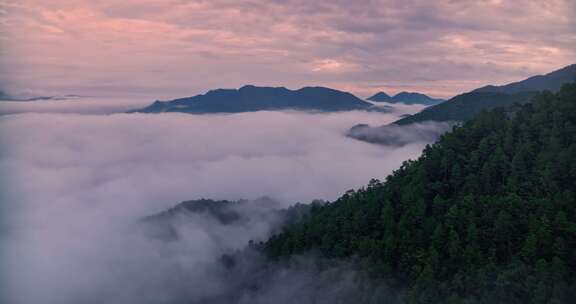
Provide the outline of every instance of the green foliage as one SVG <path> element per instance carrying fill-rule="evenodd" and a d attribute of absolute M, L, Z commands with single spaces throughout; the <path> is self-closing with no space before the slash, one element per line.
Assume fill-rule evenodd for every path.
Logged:
<path fill-rule="evenodd" d="M 300 220 L 287 226 L 282 232 L 261 245 L 262 250 L 275 260 L 310 251 L 317 251 L 327 258 L 363 260 L 374 266 L 365 268 L 374 278 L 384 280 L 403 290 L 406 301 L 412 303 L 571 303 L 576 297 L 576 84 L 568 84 L 555 94 L 546 92 L 536 96 L 531 103 L 506 110 L 498 109 L 481 113 L 474 119 L 446 134 L 436 144 L 426 147 L 420 159 L 406 162 L 383 182 L 371 181 L 367 188 L 348 192 L 334 202 L 313 208 Z"/>

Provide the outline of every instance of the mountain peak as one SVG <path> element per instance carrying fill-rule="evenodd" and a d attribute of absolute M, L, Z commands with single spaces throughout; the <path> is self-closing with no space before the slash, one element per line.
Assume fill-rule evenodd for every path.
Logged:
<path fill-rule="evenodd" d="M 246 85 L 245 85 L 239 88 L 239 90 L 245 90 L 258 88 L 254 85 L 248 84 Z"/>
<path fill-rule="evenodd" d="M 391 99 L 391 96 L 386 93 L 382 91 L 379 92 L 368 98 L 367 99 L 367 100 L 379 102 L 380 101 L 386 101 Z"/>
<path fill-rule="evenodd" d="M 393 98 L 413 97 L 423 97 L 421 96 L 429 97 L 426 95 L 421 93 L 415 92 L 402 91 L 395 95 L 394 96 Z"/>
<path fill-rule="evenodd" d="M 238 89 L 238 91 L 257 90 L 283 90 L 290 91 L 290 90 L 284 87 L 276 87 L 258 86 L 250 84 L 246 84 Z M 232 89 L 230 90 L 234 90 L 236 89 Z"/>
<path fill-rule="evenodd" d="M 413 92 L 402 91 L 392 97 L 387 94 L 383 92 L 380 92 L 367 99 L 368 100 L 376 102 L 400 103 L 411 104 L 419 104 L 430 105 L 438 103 L 444 100 L 439 99 L 435 99 L 421 93 Z"/>

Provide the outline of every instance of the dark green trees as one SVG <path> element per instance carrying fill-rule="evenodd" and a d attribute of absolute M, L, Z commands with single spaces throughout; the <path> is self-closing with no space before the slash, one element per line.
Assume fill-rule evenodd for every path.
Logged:
<path fill-rule="evenodd" d="M 482 113 L 476 118 L 446 134 L 436 143 L 426 148 L 419 160 L 406 162 L 384 182 L 372 181 L 367 188 L 348 192 L 335 202 L 311 209 L 310 213 L 260 246 L 272 258 L 280 258 L 315 250 L 326 258 L 355 259 L 376 279 L 385 280 L 403 292 L 405 301 L 416 303 L 572 303 L 576 298 L 576 84 L 568 84 L 557 94 L 545 93 L 536 96 L 530 104 Z"/>

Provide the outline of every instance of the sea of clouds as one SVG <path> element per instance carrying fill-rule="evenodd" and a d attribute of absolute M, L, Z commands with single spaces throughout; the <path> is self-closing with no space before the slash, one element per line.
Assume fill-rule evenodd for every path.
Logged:
<path fill-rule="evenodd" d="M 134 223 L 145 216 L 165 210 L 182 201 L 201 198 L 253 200 L 263 196 L 271 197 L 277 204 L 258 208 L 283 208 L 298 202 L 308 203 L 314 199 L 333 200 L 349 189 L 361 187 L 372 178 L 383 178 L 407 159 L 417 157 L 427 142 L 415 142 L 399 147 L 368 144 L 345 136 L 346 131 L 353 125 L 360 123 L 379 125 L 394 121 L 407 111 L 388 113 L 349 112 L 322 114 L 295 112 L 259 112 L 222 115 L 194 115 L 174 113 L 152 114 L 86 114 L 85 108 L 73 113 L 23 113 L 0 116 L 0 166 L 4 221 L 3 268 L 7 302 L 15 304 L 119 303 L 176 303 L 180 300 L 199 301 L 229 288 L 214 264 L 222 254 L 241 248 L 251 239 L 266 239 L 276 222 L 254 218 L 242 224 L 225 227 L 211 219 L 193 218 L 181 228 L 185 237 L 168 245 L 146 237 Z M 263 214 L 245 209 L 243 214 L 247 217 Z"/>

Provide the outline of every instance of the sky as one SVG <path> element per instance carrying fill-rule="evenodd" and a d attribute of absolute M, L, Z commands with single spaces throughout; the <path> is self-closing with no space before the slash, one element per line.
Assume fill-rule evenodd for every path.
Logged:
<path fill-rule="evenodd" d="M 447 97 L 488 84 L 501 84 L 548 72 L 576 62 L 576 3 L 572 0 L 377 0 L 333 1 L 277 0 L 266 1 L 244 0 L 0 0 L 0 87 L 17 93 L 74 94 L 97 96 L 148 96 L 164 99 L 198 94 L 214 88 L 233 88 L 248 84 L 296 88 L 313 85 L 327 86 L 352 92 L 364 98 L 380 89 L 393 94 L 403 90 L 423 92 L 436 97 Z"/>

